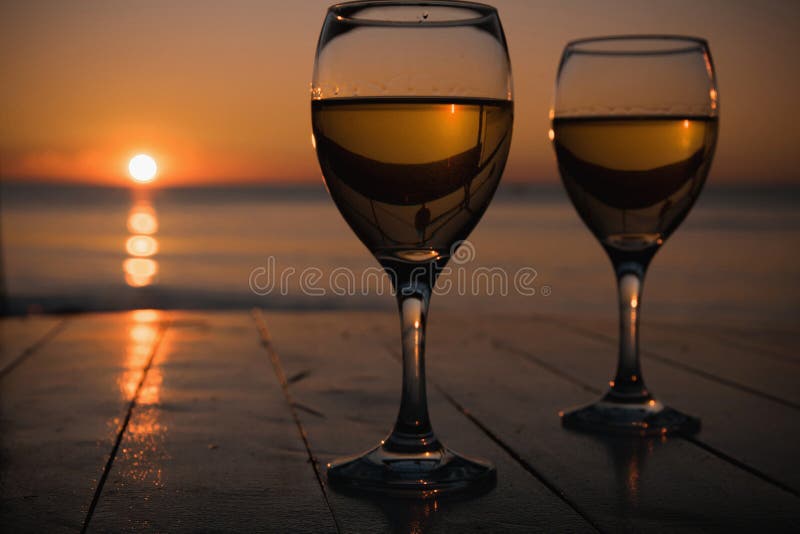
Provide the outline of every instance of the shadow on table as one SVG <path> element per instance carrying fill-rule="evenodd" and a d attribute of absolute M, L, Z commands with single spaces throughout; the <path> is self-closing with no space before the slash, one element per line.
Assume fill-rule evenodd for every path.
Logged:
<path fill-rule="evenodd" d="M 613 483 L 616 489 L 608 497 L 608 504 L 615 507 L 617 517 L 631 519 L 645 517 L 654 518 L 660 513 L 665 512 L 653 508 L 654 499 L 659 499 L 658 495 L 652 494 L 663 490 L 662 484 L 668 483 L 671 487 L 672 482 L 660 480 L 664 473 L 652 473 L 646 477 L 647 464 L 660 452 L 666 452 L 665 448 L 673 441 L 681 438 L 662 436 L 646 437 L 591 434 L 578 431 L 568 430 L 582 435 L 599 445 L 607 453 L 613 475 Z M 675 519 L 668 510 L 664 519 Z M 693 518 L 700 522 L 704 517 L 700 514 Z M 690 519 L 687 515 L 684 519 Z M 651 494 L 647 495 L 649 489 Z"/>
<path fill-rule="evenodd" d="M 648 438 L 624 436 L 593 436 L 593 438 L 601 442 L 605 447 L 613 466 L 617 488 L 616 494 L 617 504 L 620 513 L 627 515 L 639 508 L 641 493 L 641 482 L 649 457 L 653 455 L 659 447 L 666 443 L 667 438 L 655 437 Z"/>
<path fill-rule="evenodd" d="M 422 534 L 434 530 L 434 526 L 441 521 L 447 522 L 446 517 L 451 514 L 462 515 L 464 506 L 492 492 L 496 486 L 496 482 L 480 487 L 473 491 L 458 493 L 454 495 L 420 498 L 419 499 L 374 495 L 335 486 L 331 487 L 332 491 L 352 499 L 357 499 L 376 507 L 384 514 L 393 534 Z"/>

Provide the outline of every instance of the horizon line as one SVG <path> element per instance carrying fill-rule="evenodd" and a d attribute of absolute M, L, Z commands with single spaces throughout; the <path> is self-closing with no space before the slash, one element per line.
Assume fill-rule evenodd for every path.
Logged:
<path fill-rule="evenodd" d="M 279 180 L 273 179 L 238 181 L 208 181 L 173 183 L 164 185 L 131 183 L 101 183 L 96 181 L 55 179 L 51 178 L 9 177 L 0 177 L 0 185 L 17 186 L 48 186 L 78 188 L 90 188 L 132 190 L 169 190 L 192 189 L 230 189 L 288 188 L 297 187 L 304 188 L 324 185 L 323 177 L 303 179 Z M 727 180 L 711 179 L 706 181 L 706 186 L 729 188 L 800 188 L 800 182 L 779 180 L 772 181 L 756 180 Z M 504 184 L 522 188 L 531 187 L 544 187 L 548 188 L 563 187 L 560 178 L 556 177 L 549 180 L 523 180 L 515 179 L 501 180 L 500 187 Z"/>

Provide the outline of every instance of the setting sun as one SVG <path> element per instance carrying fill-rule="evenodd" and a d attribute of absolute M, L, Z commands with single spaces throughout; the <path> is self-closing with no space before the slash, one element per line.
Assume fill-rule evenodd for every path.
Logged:
<path fill-rule="evenodd" d="M 144 154 L 140 154 L 135 156 L 130 160 L 128 168 L 131 176 L 136 182 L 145 183 L 151 182 L 155 177 L 157 170 L 157 165 L 155 161 L 151 156 Z"/>

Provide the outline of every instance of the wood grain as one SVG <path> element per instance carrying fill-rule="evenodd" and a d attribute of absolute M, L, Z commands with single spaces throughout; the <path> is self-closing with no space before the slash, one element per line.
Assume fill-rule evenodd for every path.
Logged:
<path fill-rule="evenodd" d="M 0 377 L 10 372 L 12 368 L 20 363 L 37 349 L 39 345 L 45 343 L 58 332 L 65 322 L 62 318 L 51 316 L 27 316 L 25 317 L 17 317 L 1 318 L 0 323 Z"/>
<path fill-rule="evenodd" d="M 397 318 L 389 314 L 337 313 L 265 314 L 265 320 L 271 331 L 274 345 L 288 376 L 304 377 L 291 383 L 291 392 L 315 455 L 322 465 L 335 457 L 354 454 L 376 445 L 391 429 L 399 407 L 400 367 L 387 350 L 386 342 L 399 345 Z M 335 512 L 344 532 L 554 532 L 592 532 L 595 528 L 526 471 L 437 392 L 432 389 L 429 394 L 433 424 L 440 438 L 457 451 L 490 459 L 498 468 L 498 486 L 490 493 L 467 500 L 405 501 L 401 500 L 360 498 L 331 491 L 329 495 Z M 370 334 L 378 325 L 391 330 L 393 335 L 385 337 Z"/>
<path fill-rule="evenodd" d="M 664 363 L 680 367 L 687 371 L 730 386 L 737 387 L 748 392 L 800 410 L 800 390 L 797 386 L 800 375 L 800 362 L 779 354 L 762 340 L 764 335 L 739 333 L 749 342 L 740 341 L 725 330 L 711 326 L 703 328 L 665 323 L 653 323 L 643 320 L 640 336 L 644 357 L 658 360 Z M 562 319 L 568 326 L 595 334 L 616 344 L 617 325 L 613 317 L 603 320 L 589 320 Z"/>
<path fill-rule="evenodd" d="M 97 532 L 139 529 L 158 531 L 211 531 L 336 532 L 336 527 L 316 481 L 298 433 L 247 312 L 230 313 L 178 314 L 168 333 L 141 390 L 106 485 L 88 528 Z"/>
<path fill-rule="evenodd" d="M 716 449 L 790 487 L 797 493 L 800 488 L 800 467 L 791 459 L 800 446 L 800 428 L 797 411 L 790 407 L 707 378 L 648 355 L 647 338 L 643 335 L 644 352 L 642 366 L 644 378 L 649 387 L 663 402 L 701 418 L 703 427 L 698 439 Z M 548 364 L 575 378 L 581 383 L 604 390 L 615 369 L 616 340 L 607 335 L 597 336 L 586 332 L 585 327 L 575 328 L 566 321 L 539 318 L 532 320 L 506 318 L 501 321 L 493 319 L 491 329 L 485 328 L 480 331 L 493 338 L 497 345 L 525 351 Z M 800 381 L 800 367 L 793 374 L 795 382 Z M 756 368 L 764 362 L 758 360 L 752 365 Z M 563 404 L 560 409 L 568 408 L 569 404 Z M 670 357 L 678 358 L 674 353 L 669 353 Z"/>
<path fill-rule="evenodd" d="M 545 323 L 521 325 L 455 314 L 430 317 L 428 376 L 461 401 L 477 419 L 559 487 L 605 531 L 625 531 L 726 530 L 746 528 L 789 529 L 800 517 L 798 498 L 681 439 L 622 440 L 575 433 L 561 429 L 557 411 L 596 400 L 596 393 L 514 352 L 498 347 L 494 339 L 512 340 L 540 360 L 588 384 L 605 382 L 599 376 L 584 377 L 588 367 L 607 380 L 609 368 L 587 361 L 602 360 L 602 344 Z M 785 467 L 792 456 L 783 456 Z"/>
<path fill-rule="evenodd" d="M 158 326 L 137 329 L 131 325 L 129 313 L 77 317 L 56 337 L 0 381 L 0 434 L 2 442 L 0 469 L 2 476 L 2 504 L 0 520 L 4 530 L 49 532 L 81 529 L 95 490 L 124 417 L 130 398 L 124 377 L 139 376 L 157 338 Z"/>
<path fill-rule="evenodd" d="M 556 414 L 559 410 L 594 401 L 615 369 L 614 319 L 583 321 L 557 317 L 438 312 L 433 307 L 428 334 L 429 409 L 439 437 L 457 451 L 491 459 L 498 466 L 498 485 L 492 492 L 467 498 L 419 501 L 369 498 L 338 493 L 324 487 L 324 464 L 335 457 L 356 453 L 373 446 L 388 433 L 398 408 L 400 382 L 398 318 L 391 312 L 266 312 L 262 318 L 271 335 L 266 348 L 248 312 L 138 312 L 73 316 L 64 324 L 59 317 L 1 321 L 3 362 L 20 361 L 0 378 L 0 523 L 3 531 L 76 531 L 88 524 L 88 530 L 343 532 L 662 532 L 793 531 L 800 520 L 800 470 L 794 458 L 800 443 L 800 431 L 791 383 L 797 383 L 799 366 L 792 361 L 791 331 L 696 329 L 697 325 L 653 324 L 643 334 L 645 379 L 658 396 L 675 407 L 702 417 L 704 426 L 697 440 L 607 438 L 565 431 Z M 742 381 L 786 399 L 784 404 L 726 382 Z"/>

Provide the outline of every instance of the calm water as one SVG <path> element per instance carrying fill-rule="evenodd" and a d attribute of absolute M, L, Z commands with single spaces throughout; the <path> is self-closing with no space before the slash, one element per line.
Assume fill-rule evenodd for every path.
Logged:
<path fill-rule="evenodd" d="M 4 184 L 2 200 L 2 238 L 8 305 L 16 314 L 26 310 L 73 311 L 138 307 L 179 308 L 224 308 L 256 306 L 292 309 L 345 308 L 393 309 L 392 298 L 375 290 L 386 281 L 363 273 L 377 265 L 342 220 L 322 186 L 151 191 L 150 195 L 119 189 Z M 796 209 L 798 189 L 719 187 L 710 184 L 682 227 L 668 241 L 651 266 L 646 285 L 645 316 L 709 321 L 796 324 L 800 313 L 800 214 Z M 441 280 L 451 290 L 434 298 L 432 311 L 446 308 L 587 315 L 616 314 L 613 274 L 602 250 L 579 220 L 560 187 L 522 187 L 505 184 L 471 238 L 473 255 Z M 125 249 L 130 237 L 147 234 L 151 239 L 136 239 Z M 490 284 L 484 270 L 497 267 Z M 251 278 L 258 284 L 260 295 L 251 290 Z M 507 283 L 506 296 L 502 295 L 504 276 Z M 125 261 L 147 253 L 143 260 Z M 273 275 L 275 288 L 267 288 Z"/>

